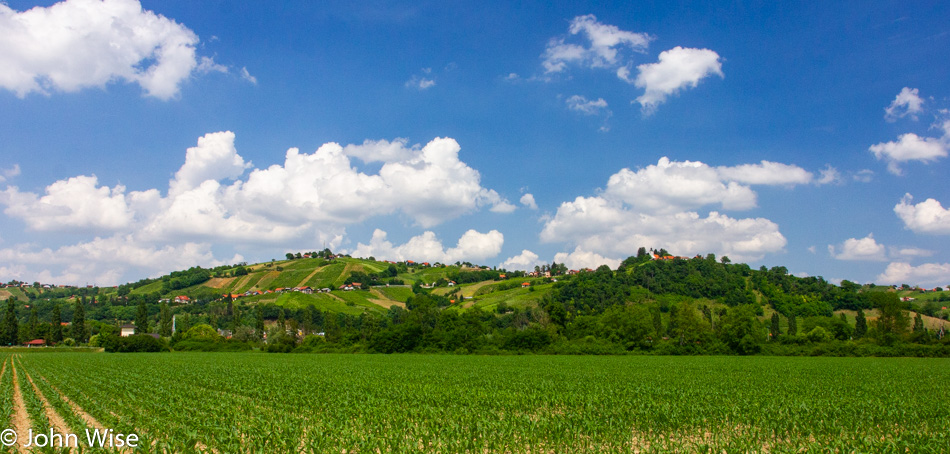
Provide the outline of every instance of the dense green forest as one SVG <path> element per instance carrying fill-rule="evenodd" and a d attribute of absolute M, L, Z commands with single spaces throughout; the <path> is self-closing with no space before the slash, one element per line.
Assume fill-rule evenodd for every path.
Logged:
<path fill-rule="evenodd" d="M 950 356 L 950 339 L 945 338 L 948 292 L 916 293 L 910 286 L 886 287 L 842 282 L 837 286 L 819 277 L 794 277 L 783 267 L 753 269 L 715 256 L 658 260 L 643 248 L 614 270 L 604 266 L 594 270 L 569 271 L 561 264 L 545 265 L 528 274 L 465 264 L 413 264 L 335 257 L 327 250 L 305 256 L 289 254 L 286 261 L 255 265 L 240 264 L 212 269 L 195 268 L 112 288 L 55 288 L 9 297 L 0 329 L 1 344 L 14 346 L 36 338 L 58 345 L 88 344 L 112 351 L 213 350 L 262 350 L 274 352 L 402 352 L 598 354 L 680 354 L 867 355 Z M 334 285 L 333 294 L 313 296 L 300 293 L 275 296 L 281 282 L 300 281 Z M 209 286 L 212 278 L 229 280 L 231 287 L 248 286 L 254 276 L 257 283 L 240 295 Z M 134 322 L 138 336 L 119 338 L 119 326 Z M 171 299 L 179 293 L 195 296 L 190 304 L 177 304 Z M 335 284 L 360 286 L 352 292 L 337 291 Z"/>

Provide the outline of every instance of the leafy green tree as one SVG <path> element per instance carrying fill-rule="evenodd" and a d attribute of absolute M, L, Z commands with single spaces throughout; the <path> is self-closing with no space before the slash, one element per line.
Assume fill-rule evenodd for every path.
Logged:
<path fill-rule="evenodd" d="M 74 311 L 71 333 L 72 337 L 78 342 L 83 343 L 87 341 L 87 332 L 85 324 L 85 309 L 83 303 L 78 299 L 75 304 Z"/>
<path fill-rule="evenodd" d="M 655 335 L 652 318 L 649 310 L 643 305 L 635 305 L 614 306 L 605 311 L 601 319 L 608 337 L 622 344 L 626 349 L 631 350 L 638 347 L 646 346 L 647 338 Z"/>
<path fill-rule="evenodd" d="M 857 312 L 855 325 L 854 332 L 854 338 L 857 339 L 863 338 L 866 335 L 868 327 L 867 324 L 867 320 L 863 310 L 859 309 Z"/>
<path fill-rule="evenodd" d="M 15 300 L 12 296 L 7 301 L 7 309 L 4 317 L 2 329 L 2 343 L 8 345 L 16 345 L 19 341 L 18 335 L 19 327 L 19 323 L 16 312 Z"/>
<path fill-rule="evenodd" d="M 144 299 L 138 303 L 136 318 L 135 317 L 136 334 L 145 334 L 149 332 L 148 311 L 147 306 Z"/>
<path fill-rule="evenodd" d="M 797 335 L 797 320 L 796 316 L 793 314 L 788 316 L 788 335 L 793 336 Z"/>
<path fill-rule="evenodd" d="M 170 337 L 172 334 L 173 320 L 170 308 L 168 303 L 162 303 L 160 308 L 160 312 L 159 335 L 163 337 Z"/>
<path fill-rule="evenodd" d="M 761 326 L 756 317 L 756 310 L 754 305 L 742 305 L 730 308 L 719 323 L 719 338 L 735 352 L 744 355 L 757 353 L 759 349 L 759 343 L 761 335 Z"/>
<path fill-rule="evenodd" d="M 921 314 L 918 313 L 914 319 L 913 332 L 916 333 L 920 333 L 925 331 L 925 329 L 923 321 Z"/>
<path fill-rule="evenodd" d="M 694 342 L 700 339 L 705 331 L 700 317 L 690 302 L 682 302 L 671 307 L 669 332 L 672 337 L 678 340 L 679 345 L 683 345 Z"/>
<path fill-rule="evenodd" d="M 895 293 L 887 292 L 874 292 L 871 296 L 871 303 L 880 310 L 880 315 L 875 324 L 877 331 L 879 342 L 885 345 L 889 345 L 902 339 L 907 331 L 910 319 L 905 309 L 905 304 L 898 297 Z"/>

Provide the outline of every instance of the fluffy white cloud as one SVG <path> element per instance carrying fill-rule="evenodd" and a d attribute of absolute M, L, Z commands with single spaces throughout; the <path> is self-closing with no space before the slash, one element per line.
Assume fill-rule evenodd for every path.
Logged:
<path fill-rule="evenodd" d="M 458 241 L 456 247 L 446 250 L 434 232 L 428 231 L 412 238 L 404 244 L 395 246 L 387 239 L 387 233 L 377 228 L 373 234 L 369 244 L 358 243 L 357 247 L 350 254 L 354 256 L 363 257 L 373 256 L 377 258 L 397 261 L 408 260 L 448 263 L 453 263 L 457 261 L 467 261 L 476 262 L 497 256 L 500 252 L 504 242 L 504 237 L 498 230 L 492 230 L 487 233 L 481 233 L 474 230 L 467 230 Z"/>
<path fill-rule="evenodd" d="M 916 114 L 921 113 L 924 102 L 919 96 L 919 90 L 915 88 L 904 87 L 887 108 L 885 108 L 885 119 L 890 122 L 894 122 L 898 119 L 909 115 L 912 119 L 917 120 Z"/>
<path fill-rule="evenodd" d="M 167 197 L 162 197 L 157 189 L 126 194 L 124 187 L 99 186 L 96 177 L 80 176 L 52 183 L 42 196 L 9 187 L 0 194 L 7 215 L 23 219 L 33 229 L 70 231 L 76 228 L 91 228 L 126 233 L 133 232 L 150 241 L 200 241 L 209 239 L 267 244 L 281 243 L 314 235 L 323 240 L 341 235 L 345 226 L 376 216 L 401 212 L 425 228 L 486 206 L 496 212 L 510 212 L 516 207 L 493 190 L 481 187 L 479 173 L 458 159 L 460 148 L 454 139 L 438 138 L 423 147 L 407 147 L 403 141 L 365 143 L 361 146 L 349 147 L 350 153 L 368 160 L 382 159 L 386 162 L 375 175 L 354 170 L 343 146 L 333 143 L 326 144 L 312 154 L 304 154 L 295 149 L 288 150 L 284 164 L 254 170 L 243 180 L 239 179 L 249 165 L 236 151 L 232 132 L 211 133 L 199 139 L 198 145 L 187 150 L 185 162 L 170 182 Z M 224 179 L 238 179 L 232 183 L 222 184 Z"/>
<path fill-rule="evenodd" d="M 346 145 L 343 149 L 344 154 L 348 156 L 356 157 L 366 163 L 377 162 L 396 162 L 410 159 L 414 153 L 418 153 L 418 148 L 407 147 L 408 139 L 402 138 L 397 138 L 392 141 L 382 140 L 375 141 L 371 140 L 366 140 L 361 144 L 354 144 Z"/>
<path fill-rule="evenodd" d="M 583 250 L 579 245 L 573 252 L 569 253 L 560 252 L 555 255 L 554 261 L 558 263 L 562 263 L 570 269 L 581 269 L 585 268 L 596 269 L 602 265 L 606 265 L 613 269 L 618 268 L 622 260 L 607 258 L 596 253 Z"/>
<path fill-rule="evenodd" d="M 564 38 L 555 38 L 550 40 L 543 55 L 543 65 L 546 73 L 557 73 L 565 70 L 568 64 L 578 64 L 590 67 L 612 67 L 620 62 L 619 51 L 625 48 L 635 52 L 644 52 L 653 38 L 645 33 L 637 33 L 621 30 L 615 26 L 598 22 L 594 15 L 576 16 L 571 22 L 569 29 L 570 35 L 578 35 L 583 37 L 584 45 L 567 43 Z"/>
<path fill-rule="evenodd" d="M 606 187 L 598 196 L 578 198 L 561 204 L 554 216 L 546 218 L 540 237 L 543 242 L 561 242 L 573 244 L 582 251 L 610 258 L 624 257 L 635 254 L 639 247 L 666 248 L 675 254 L 687 256 L 712 252 L 739 260 L 758 260 L 766 254 L 782 251 L 787 242 L 775 222 L 762 218 L 737 219 L 714 211 L 702 216 L 694 210 L 711 205 L 733 210 L 753 208 L 756 203 L 756 194 L 750 187 L 733 180 L 751 184 L 789 185 L 809 183 L 813 180 L 812 174 L 795 166 L 769 162 L 731 167 L 713 167 L 701 162 L 676 162 L 664 157 L 656 164 L 634 171 L 625 168 L 610 177 Z"/>
<path fill-rule="evenodd" d="M 178 94 L 180 84 L 200 67 L 196 55 L 197 35 L 185 26 L 165 17 L 143 9 L 138 0 L 67 0 L 48 7 L 36 7 L 20 13 L 0 2 L 0 85 L 22 97 L 32 92 L 47 93 L 54 90 L 72 92 L 88 87 L 102 87 L 117 80 L 140 84 L 146 95 L 167 100 Z M 201 69 L 205 71 L 220 69 L 209 59 L 202 59 Z"/>
<path fill-rule="evenodd" d="M 812 183 L 813 174 L 797 166 L 763 160 L 758 164 L 746 164 L 730 167 L 718 167 L 717 171 L 722 179 L 746 184 L 767 185 L 791 185 Z"/>
<path fill-rule="evenodd" d="M 814 182 L 818 185 L 822 185 L 836 183 L 840 184 L 842 181 L 842 177 L 840 172 L 829 164 L 825 169 L 820 170 L 820 177 Z"/>
<path fill-rule="evenodd" d="M 875 144 L 868 148 L 878 160 L 886 160 L 888 164 L 888 170 L 895 175 L 901 175 L 900 163 L 908 161 L 918 161 L 926 163 L 933 162 L 940 158 L 946 157 L 948 153 L 948 147 L 946 136 L 942 139 L 929 137 L 921 137 L 912 133 L 907 133 L 900 136 L 897 141 L 893 141 Z"/>
<path fill-rule="evenodd" d="M 19 164 L 14 164 L 12 168 L 6 169 L 0 169 L 0 183 L 7 181 L 7 180 L 16 176 L 20 174 L 21 170 Z"/>
<path fill-rule="evenodd" d="M 720 204 L 724 209 L 739 210 L 748 209 L 756 206 L 756 194 L 748 187 L 735 182 L 724 182 L 720 171 L 701 162 L 688 161 L 678 162 L 662 157 L 656 165 L 651 165 L 634 172 L 629 169 L 623 169 L 609 178 L 605 194 L 611 198 L 619 199 L 640 210 L 672 212 L 714 204 Z"/>
<path fill-rule="evenodd" d="M 679 46 L 660 53 L 658 63 L 644 64 L 637 67 L 639 73 L 634 82 L 637 87 L 645 89 L 644 94 L 636 99 L 641 104 L 643 112 L 648 115 L 653 113 L 659 104 L 663 103 L 668 96 L 672 95 L 685 88 L 695 88 L 701 80 L 711 75 L 716 75 L 724 77 L 721 67 L 720 57 L 716 52 L 706 49 L 684 48 Z"/>
<path fill-rule="evenodd" d="M 520 203 L 524 206 L 532 210 L 537 210 L 538 208 L 534 196 L 530 193 L 525 193 L 520 199 Z"/>
<path fill-rule="evenodd" d="M 878 283 L 885 284 L 899 285 L 903 284 L 928 286 L 947 285 L 950 283 L 950 263 L 929 263 L 920 265 L 915 267 L 905 262 L 895 262 L 889 264 L 883 273 L 877 276 Z"/>
<path fill-rule="evenodd" d="M 578 197 L 574 202 L 563 202 L 553 217 L 547 221 L 540 235 L 543 242 L 568 242 L 580 246 L 583 250 L 603 254 L 628 256 L 635 254 L 639 247 L 663 247 L 678 255 L 693 255 L 711 252 L 729 256 L 735 260 L 756 260 L 767 254 L 781 251 L 787 242 L 775 223 L 763 218 L 737 219 L 712 211 L 705 218 L 694 212 L 683 212 L 652 214 L 632 209 L 616 201 L 609 201 L 602 197 Z"/>
<path fill-rule="evenodd" d="M 26 246 L 4 249 L 0 249 L 0 261 L 17 265 L 0 269 L 0 273 L 11 278 L 61 284 L 84 285 L 88 284 L 109 285 L 116 283 L 131 270 L 151 276 L 155 276 L 176 269 L 185 269 L 196 265 L 209 266 L 240 262 L 244 259 L 238 254 L 226 262 L 215 259 L 207 243 L 187 243 L 157 247 L 143 244 L 130 235 L 118 235 L 107 238 L 96 238 L 90 241 L 53 249 L 48 248 L 33 250 Z"/>
<path fill-rule="evenodd" d="M 585 115 L 598 115 L 605 112 L 609 115 L 610 113 L 607 102 L 603 98 L 599 98 L 596 100 L 589 100 L 585 97 L 578 95 L 574 95 L 566 100 L 569 109 L 579 112 Z"/>
<path fill-rule="evenodd" d="M 247 168 L 253 167 L 250 162 L 245 163 L 242 157 L 238 154 L 234 144 L 235 134 L 230 131 L 210 133 L 198 139 L 198 143 L 196 147 L 187 148 L 185 162 L 175 175 L 169 186 L 169 194 L 175 196 L 197 187 L 206 181 L 212 180 L 235 179 L 241 176 Z"/>
<path fill-rule="evenodd" d="M 935 251 L 912 247 L 891 247 L 889 249 L 891 257 L 906 258 L 929 257 L 934 255 Z"/>
<path fill-rule="evenodd" d="M 950 209 L 944 209 L 941 203 L 933 198 L 929 198 L 923 202 L 915 205 L 911 203 L 913 198 L 908 192 L 894 208 L 894 211 L 903 222 L 906 228 L 918 233 L 945 234 L 950 234 Z"/>
<path fill-rule="evenodd" d="M 886 250 L 885 246 L 878 243 L 874 239 L 871 233 L 867 237 L 859 239 L 851 238 L 845 240 L 843 244 L 838 247 L 831 245 L 828 246 L 829 252 L 833 257 L 839 260 L 866 261 L 881 261 L 886 260 Z"/>
<path fill-rule="evenodd" d="M 94 176 L 80 176 L 58 181 L 46 187 L 44 196 L 26 192 L 21 192 L 15 187 L 9 187 L 0 194 L 0 204 L 8 205 L 4 212 L 8 216 L 24 219 L 30 228 L 36 230 L 84 229 L 105 230 L 123 229 L 131 224 L 134 212 L 127 201 L 124 187 L 120 185 L 111 188 L 98 185 L 98 178 Z"/>
<path fill-rule="evenodd" d="M 532 269 L 536 266 L 543 264 L 539 259 L 539 256 L 530 250 L 524 249 L 521 254 L 511 257 L 510 257 L 500 264 L 498 267 L 509 270 L 527 270 Z"/>

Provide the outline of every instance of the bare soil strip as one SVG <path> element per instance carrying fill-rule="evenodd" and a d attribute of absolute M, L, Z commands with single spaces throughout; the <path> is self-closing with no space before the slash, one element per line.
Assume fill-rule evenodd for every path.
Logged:
<path fill-rule="evenodd" d="M 11 357 L 11 367 L 13 376 L 14 398 L 13 428 L 16 431 L 18 443 L 16 444 L 18 452 L 28 452 L 22 445 L 28 438 L 28 431 L 31 426 L 31 421 L 26 409 L 24 400 L 20 388 L 17 375 L 16 367 Z"/>
<path fill-rule="evenodd" d="M 44 379 L 51 389 L 59 395 L 69 406 L 73 412 L 81 418 L 89 429 L 94 429 L 105 430 L 105 427 L 89 414 L 53 385 L 49 381 Z"/>
<path fill-rule="evenodd" d="M 390 299 L 377 290 L 371 288 L 370 293 L 378 298 L 368 300 L 373 303 L 388 309 L 392 306 L 396 306 L 405 307 L 404 303 L 400 302 Z"/>
<path fill-rule="evenodd" d="M 306 286 L 306 283 L 319 272 L 325 268 L 327 266 L 321 266 L 323 267 L 318 267 L 311 273 L 299 283 L 296 287 L 302 287 Z"/>
<path fill-rule="evenodd" d="M 69 427 L 65 420 L 58 414 L 47 399 L 36 385 L 30 375 L 24 370 L 24 374 L 38 397 L 42 403 L 48 420 L 49 420 L 51 428 L 53 428 L 56 433 L 65 434 L 74 432 Z"/>

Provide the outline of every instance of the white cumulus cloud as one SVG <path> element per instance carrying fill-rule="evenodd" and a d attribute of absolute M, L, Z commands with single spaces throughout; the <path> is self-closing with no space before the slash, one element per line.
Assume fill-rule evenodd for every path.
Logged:
<path fill-rule="evenodd" d="M 615 201 L 609 201 L 601 197 L 578 197 L 574 202 L 563 202 L 553 217 L 546 222 L 540 236 L 543 242 L 564 242 L 576 244 L 584 250 L 605 255 L 624 256 L 634 255 L 639 247 L 663 247 L 678 255 L 692 255 L 712 252 L 722 255 L 727 255 L 736 260 L 756 260 L 767 254 L 781 251 L 787 242 L 774 222 L 763 218 L 736 219 L 713 211 L 705 217 L 690 211 L 652 214 L 636 210 Z"/>
<path fill-rule="evenodd" d="M 785 185 L 808 184 L 813 181 L 813 174 L 797 166 L 763 160 L 757 164 L 746 164 L 730 167 L 718 167 L 717 171 L 722 179 L 746 184 L 765 185 Z"/>
<path fill-rule="evenodd" d="M 492 230 L 486 233 L 481 233 L 474 230 L 468 230 L 460 237 L 455 248 L 446 249 L 433 231 L 427 231 L 412 238 L 402 245 L 394 246 L 387 238 L 388 234 L 384 230 L 376 229 L 373 234 L 369 244 L 358 243 L 357 247 L 349 253 L 353 256 L 364 257 L 372 256 L 376 258 L 397 261 L 410 260 L 449 263 L 460 261 L 478 262 L 497 256 L 500 252 L 504 242 L 504 237 L 498 230 Z"/>
<path fill-rule="evenodd" d="M 198 265 L 207 267 L 242 261 L 242 256 L 236 255 L 228 261 L 214 259 L 210 244 L 186 242 L 181 244 L 158 246 L 144 244 L 130 235 L 116 235 L 52 249 L 48 248 L 33 250 L 25 246 L 0 249 L 0 262 L 17 264 L 0 269 L 3 275 L 18 279 L 60 284 L 84 285 L 88 284 L 103 285 L 112 285 L 117 283 L 131 271 L 150 276 L 154 276 L 176 269 L 183 269 Z"/>
<path fill-rule="evenodd" d="M 124 187 L 120 185 L 112 187 L 99 186 L 97 176 L 80 176 L 58 181 L 46 187 L 44 196 L 28 192 L 21 192 L 15 187 L 7 187 L 0 195 L 0 204 L 8 206 L 3 212 L 9 216 L 24 219 L 30 229 L 43 231 L 73 229 L 113 230 L 127 228 L 132 222 L 134 212 L 126 196 Z"/>
<path fill-rule="evenodd" d="M 6 216 L 22 220 L 29 229 L 62 232 L 87 231 L 129 239 L 146 251 L 159 251 L 189 244 L 271 248 L 326 243 L 333 247 L 342 243 L 346 227 L 377 216 L 400 214 L 426 228 L 483 208 L 506 213 L 517 208 L 493 190 L 481 186 L 479 173 L 459 159 L 460 145 L 451 138 L 436 138 L 424 146 L 408 146 L 404 140 L 366 142 L 346 147 L 328 142 L 310 155 L 293 148 L 287 151 L 284 162 L 246 172 L 251 165 L 238 154 L 233 133 L 221 132 L 207 134 L 185 153 L 185 162 L 170 181 L 166 192 L 154 189 L 127 192 L 123 185 L 102 186 L 96 176 L 78 176 L 51 183 L 42 194 L 21 191 L 12 185 L 0 192 L 0 201 Z M 477 259 L 498 255 L 503 237 L 496 230 L 483 235 L 473 231 L 462 236 L 457 247 L 443 251 L 440 260 Z M 368 161 L 383 160 L 377 173 L 359 171 L 354 167 L 351 155 Z"/>
<path fill-rule="evenodd" d="M 525 193 L 520 199 L 520 203 L 524 206 L 532 210 L 537 210 L 538 208 L 537 204 L 534 197 L 531 193 Z"/>
<path fill-rule="evenodd" d="M 638 33 L 621 30 L 617 26 L 600 23 L 594 15 L 576 16 L 571 22 L 569 29 L 570 35 L 583 37 L 581 44 L 567 43 L 564 37 L 550 39 L 543 55 L 543 65 L 546 73 L 557 73 L 565 70 L 568 64 L 577 64 L 589 67 L 610 67 L 616 65 L 622 60 L 619 52 L 624 49 L 628 49 L 634 52 L 644 52 L 653 38 L 645 33 Z"/>
<path fill-rule="evenodd" d="M 733 181 L 723 181 L 723 175 L 719 170 L 697 161 L 671 161 L 664 156 L 654 165 L 650 165 L 635 172 L 629 169 L 623 169 L 609 178 L 605 194 L 609 196 L 623 201 L 638 209 L 671 212 L 680 210 L 697 208 L 705 205 L 718 204 L 724 209 L 739 210 L 749 209 L 756 205 L 756 194 L 748 187 Z"/>
<path fill-rule="evenodd" d="M 0 2 L 0 86 L 23 97 L 32 92 L 47 93 L 54 91 L 73 92 L 89 87 L 104 87 L 107 83 L 119 80 L 140 85 L 146 95 L 165 100 L 175 97 L 179 92 L 180 84 L 194 72 L 226 69 L 206 57 L 199 61 L 195 54 L 199 37 L 185 26 L 165 17 L 143 9 L 138 0 L 67 0 L 48 7 L 36 7 L 20 13 Z"/>
<path fill-rule="evenodd" d="M 574 95 L 566 100 L 569 109 L 586 115 L 598 115 L 602 113 L 610 113 L 607 102 L 603 98 L 599 98 L 596 100 L 589 100 L 585 97 L 580 95 Z"/>
<path fill-rule="evenodd" d="M 539 256 L 530 250 L 524 249 L 520 254 L 512 257 L 510 257 L 500 264 L 498 267 L 509 270 L 527 270 L 532 269 L 536 266 L 541 265 L 542 261 L 539 260 Z"/>
<path fill-rule="evenodd" d="M 21 171 L 19 164 L 14 164 L 11 168 L 5 169 L 0 169 L 0 183 L 5 182 L 9 179 L 19 175 Z"/>
<path fill-rule="evenodd" d="M 898 285 L 904 284 L 913 285 L 931 286 L 946 285 L 950 282 L 950 263 L 928 263 L 917 266 L 913 266 L 905 262 L 894 262 L 889 264 L 883 273 L 877 276 L 876 281 L 881 284 Z"/>
<path fill-rule="evenodd" d="M 929 198 L 924 201 L 917 204 L 912 204 L 913 197 L 908 193 L 902 199 L 894 208 L 894 211 L 903 222 L 906 228 L 918 233 L 943 234 L 950 234 L 950 208 L 945 209 L 940 202 L 933 198 Z"/>
<path fill-rule="evenodd" d="M 554 260 L 557 263 L 562 263 L 570 269 L 582 269 L 586 268 L 595 269 L 606 264 L 609 268 L 614 269 L 618 268 L 622 260 L 608 258 L 596 253 L 583 250 L 579 245 L 575 250 L 569 253 L 561 252 L 556 254 Z"/>
<path fill-rule="evenodd" d="M 832 245 L 828 246 L 829 252 L 833 257 L 839 260 L 864 261 L 881 261 L 886 260 L 886 249 L 884 245 L 877 243 L 872 234 L 870 234 L 866 237 L 861 239 L 851 238 L 844 241 L 840 246 L 836 247 Z"/>
<path fill-rule="evenodd" d="M 637 67 L 639 73 L 634 82 L 636 86 L 645 90 L 644 94 L 635 100 L 641 104 L 643 112 L 648 115 L 653 113 L 659 104 L 663 103 L 670 96 L 686 88 L 695 88 L 701 80 L 711 75 L 724 76 L 721 68 L 722 64 L 717 53 L 708 49 L 685 48 L 678 46 L 672 49 L 660 53 L 658 63 L 643 64 Z"/>
<path fill-rule="evenodd" d="M 924 101 L 919 95 L 919 90 L 915 88 L 904 87 L 887 108 L 885 108 L 885 119 L 890 122 L 893 122 L 900 118 L 910 116 L 912 119 L 917 120 L 917 114 L 921 112 L 923 108 Z"/>
<path fill-rule="evenodd" d="M 869 149 L 878 160 L 885 160 L 888 164 L 888 170 L 895 175 L 901 175 L 900 163 L 910 161 L 918 161 L 926 163 L 930 163 L 947 156 L 948 152 L 948 146 L 946 138 L 921 137 L 913 133 L 907 133 L 899 136 L 897 141 L 884 142 L 870 146 Z"/>

